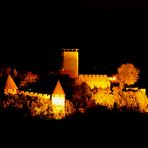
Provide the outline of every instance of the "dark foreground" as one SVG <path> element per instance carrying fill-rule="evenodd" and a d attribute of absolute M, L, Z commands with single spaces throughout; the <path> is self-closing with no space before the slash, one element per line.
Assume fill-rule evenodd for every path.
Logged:
<path fill-rule="evenodd" d="M 148 129 L 148 114 L 140 113 L 135 111 L 123 109 L 122 112 L 116 111 L 118 110 L 113 110 L 111 111 L 107 109 L 102 107 L 97 107 L 99 108 L 91 109 L 87 110 L 86 113 L 78 113 L 61 120 L 48 120 L 37 118 L 30 118 L 22 116 L 20 112 L 14 111 L 1 111 L 0 115 L 1 121 L 1 127 L 8 129 L 15 128 L 26 129 L 24 130 L 30 129 L 34 130 L 35 129 L 41 130 L 44 129 L 48 130 L 53 129 L 81 129 L 96 129 L 96 130 L 104 128 L 105 129 L 111 129 L 109 128 L 116 129 L 125 129 L 130 128 L 137 129 Z"/>
<path fill-rule="evenodd" d="M 45 141 L 51 139 L 70 139 L 74 142 L 75 140 L 88 139 L 95 139 L 100 140 L 110 139 L 114 140 L 119 139 L 122 141 L 124 137 L 125 138 L 129 137 L 129 139 L 136 137 L 140 137 L 146 133 L 147 135 L 148 129 L 148 115 L 140 113 L 134 111 L 124 110 L 120 112 L 116 110 L 110 111 L 104 108 L 88 109 L 86 113 L 79 113 L 65 119 L 61 120 L 53 120 L 33 119 L 21 116 L 20 114 L 7 112 L 1 112 L 1 124 L 0 126 L 1 136 L 6 137 L 18 139 L 19 138 L 24 140 L 24 138 L 32 140 L 33 138 L 37 140 L 46 139 Z"/>

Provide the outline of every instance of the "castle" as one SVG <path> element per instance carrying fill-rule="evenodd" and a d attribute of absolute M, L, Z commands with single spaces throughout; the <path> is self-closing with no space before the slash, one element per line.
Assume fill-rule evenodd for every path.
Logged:
<path fill-rule="evenodd" d="M 111 82 L 115 80 L 117 78 L 113 77 L 108 77 L 107 75 L 103 75 L 85 74 L 79 74 L 79 54 L 78 49 L 62 49 L 63 60 L 62 63 L 62 68 L 61 75 L 70 75 L 68 76 L 72 79 L 78 80 L 76 81 L 80 83 L 85 82 L 89 85 L 91 89 L 95 87 L 103 89 L 110 88 L 111 86 Z M 36 92 L 23 91 L 19 90 L 15 83 L 10 75 L 8 75 L 5 86 L 4 90 L 4 94 L 8 95 L 9 94 L 20 94 L 37 97 L 47 99 L 51 99 L 52 106 L 55 113 L 60 111 L 64 112 L 65 108 L 65 102 L 66 100 L 64 91 L 59 80 L 57 83 L 52 93 L 53 94 L 34 93 Z M 145 94 L 145 89 L 143 89 L 142 90 Z"/>
<path fill-rule="evenodd" d="M 100 87 L 104 89 L 108 87 L 110 88 L 110 80 L 108 76 L 106 75 L 91 75 L 79 74 L 79 54 L 78 49 L 61 49 L 63 58 L 61 72 L 62 75 L 69 75 L 69 77 L 73 79 L 77 79 L 80 82 L 86 82 L 91 88 L 98 87 L 98 88 Z M 51 99 L 52 105 L 56 108 L 56 111 L 54 112 L 57 112 L 57 110 L 64 112 L 65 104 L 65 94 L 63 89 L 59 81 L 57 83 L 54 89 L 52 94 L 47 94 L 32 92 L 19 90 L 11 76 L 10 77 L 10 73 L 7 78 L 4 90 L 4 94 L 6 95 L 11 94 L 19 94 L 42 98 L 47 99 Z M 57 107 L 54 106 L 59 106 Z"/>

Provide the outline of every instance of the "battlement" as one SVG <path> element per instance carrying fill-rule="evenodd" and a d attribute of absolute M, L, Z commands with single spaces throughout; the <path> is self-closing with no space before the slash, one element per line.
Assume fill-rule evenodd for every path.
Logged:
<path fill-rule="evenodd" d="M 82 81 L 82 82 L 86 82 L 91 88 L 91 89 L 95 87 L 104 89 L 110 87 L 110 82 L 107 75 L 102 75 L 88 74 L 80 74 L 78 77 L 78 79 Z"/>
<path fill-rule="evenodd" d="M 82 78 L 92 78 L 90 79 L 97 78 L 108 78 L 108 76 L 107 75 L 103 75 L 93 74 L 79 74 L 79 76 L 77 77 Z"/>
<path fill-rule="evenodd" d="M 4 89 L 4 94 L 8 94 L 6 95 L 11 94 L 13 94 L 11 95 L 17 94 L 18 90 L 16 89 Z"/>
<path fill-rule="evenodd" d="M 78 49 L 64 49 L 63 47 L 62 51 L 63 49 L 63 62 L 62 66 L 63 72 L 64 74 L 68 74 L 71 78 L 77 78 L 78 76 L 78 72 L 79 74 L 78 70 L 79 64 L 78 65 L 79 61 L 79 56 Z"/>
<path fill-rule="evenodd" d="M 35 97 L 47 99 L 50 99 L 50 94 L 36 93 L 35 92 L 23 91 L 18 90 L 18 94 L 22 94 L 22 95 Z"/>
<path fill-rule="evenodd" d="M 57 97 L 61 98 L 65 97 L 65 94 L 52 94 L 52 97 Z"/>
<path fill-rule="evenodd" d="M 62 51 L 67 51 L 74 52 L 78 52 L 79 49 L 75 48 L 69 48 L 71 49 L 67 48 L 62 48 Z"/>
<path fill-rule="evenodd" d="M 51 98 L 51 95 L 50 94 L 38 93 L 34 92 L 24 91 L 18 90 L 17 93 L 22 95 L 29 96 L 42 98 L 49 99 Z M 57 97 L 61 98 L 65 97 L 65 94 L 52 94 L 52 97 Z"/>

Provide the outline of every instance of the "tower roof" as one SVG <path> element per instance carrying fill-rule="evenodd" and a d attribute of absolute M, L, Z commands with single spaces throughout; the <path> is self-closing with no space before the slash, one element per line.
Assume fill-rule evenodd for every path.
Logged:
<path fill-rule="evenodd" d="M 52 94 L 65 94 L 63 89 L 59 81 L 59 79 L 56 85 Z"/>
<path fill-rule="evenodd" d="M 3 89 L 18 89 L 18 88 L 15 83 L 11 76 L 10 75 L 9 73 L 5 84 L 5 88 Z"/>

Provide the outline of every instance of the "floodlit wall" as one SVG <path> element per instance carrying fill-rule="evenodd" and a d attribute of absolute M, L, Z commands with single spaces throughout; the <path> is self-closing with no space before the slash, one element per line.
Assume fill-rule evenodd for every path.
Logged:
<path fill-rule="evenodd" d="M 78 76 L 78 61 L 79 63 L 78 56 L 78 49 L 63 49 L 63 57 L 64 55 L 63 59 L 64 57 L 63 61 L 63 65 L 62 69 L 64 74 L 68 74 L 71 78 L 77 78 Z"/>
<path fill-rule="evenodd" d="M 109 87 L 110 88 L 111 83 L 110 82 L 107 76 L 108 75 L 91 75 L 83 74 L 85 75 L 82 74 L 80 75 L 79 75 L 78 79 L 82 81 L 82 82 L 86 82 L 91 88 L 91 89 L 95 87 L 105 89 Z"/>
<path fill-rule="evenodd" d="M 37 93 L 33 92 L 25 91 L 18 91 L 18 94 L 22 94 L 22 95 L 35 97 L 47 99 L 50 99 L 50 94 Z"/>
<path fill-rule="evenodd" d="M 17 94 L 17 89 L 4 89 L 4 93 L 5 95 L 12 94 L 12 95 Z"/>

